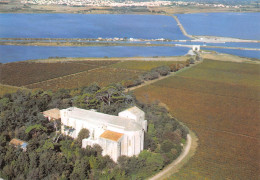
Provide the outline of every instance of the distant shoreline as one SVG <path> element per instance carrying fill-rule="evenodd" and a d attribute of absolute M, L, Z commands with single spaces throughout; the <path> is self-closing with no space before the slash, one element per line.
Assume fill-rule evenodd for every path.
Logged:
<path fill-rule="evenodd" d="M 259 12 L 260 10 L 252 4 L 238 8 L 230 7 L 229 8 L 225 7 L 198 6 L 194 5 L 182 6 L 171 5 L 167 6 L 132 6 L 134 7 L 128 6 L 119 7 L 107 6 L 102 7 L 100 6 L 78 6 L 56 5 L 50 5 L 28 4 L 24 4 L 19 1 L 21 0 L 11 0 L 4 3 L 2 3 L 0 7 L 0 14 L 3 13 L 62 13 L 71 14 L 69 13 L 78 14 L 140 14 L 138 15 L 145 14 L 163 15 L 172 14 L 176 14 L 197 13 L 220 12 Z"/>

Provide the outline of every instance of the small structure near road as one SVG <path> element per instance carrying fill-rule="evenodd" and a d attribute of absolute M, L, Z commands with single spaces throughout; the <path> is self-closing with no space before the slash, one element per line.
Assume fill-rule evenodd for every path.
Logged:
<path fill-rule="evenodd" d="M 187 54 L 185 55 L 188 56 L 195 56 L 196 55 L 193 50 L 189 50 Z"/>
<path fill-rule="evenodd" d="M 179 44 L 175 44 L 175 46 L 185 47 L 192 48 L 193 51 L 198 52 L 200 51 L 200 45 L 191 45 Z"/>
<path fill-rule="evenodd" d="M 197 52 L 200 51 L 200 45 L 192 45 L 192 50 Z"/>
<path fill-rule="evenodd" d="M 14 138 L 14 139 L 11 140 L 9 144 L 14 146 L 17 147 L 21 147 L 19 148 L 23 149 L 24 152 L 25 150 L 26 152 L 27 148 L 28 143 L 19 139 Z"/>

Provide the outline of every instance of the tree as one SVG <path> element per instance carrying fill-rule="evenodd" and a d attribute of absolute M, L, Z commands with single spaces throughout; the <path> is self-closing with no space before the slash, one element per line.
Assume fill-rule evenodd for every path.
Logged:
<path fill-rule="evenodd" d="M 41 124 L 34 124 L 36 125 L 32 125 L 28 127 L 25 131 L 26 134 L 30 134 L 34 136 L 38 136 L 40 132 L 46 132 L 47 130 L 47 128 L 42 126 Z"/>
<path fill-rule="evenodd" d="M 162 66 L 154 68 L 150 71 L 154 72 L 158 72 L 161 76 L 165 76 L 169 74 L 171 70 L 169 66 Z"/>
<path fill-rule="evenodd" d="M 42 147 L 38 148 L 37 151 L 38 152 L 42 152 L 52 150 L 54 150 L 54 145 L 51 139 L 49 139 L 46 141 L 45 142 Z"/>
<path fill-rule="evenodd" d="M 167 153 L 171 151 L 171 150 L 174 146 L 174 144 L 170 141 L 169 140 L 165 140 L 165 142 L 164 140 L 161 146 L 161 148 L 162 152 Z"/>
<path fill-rule="evenodd" d="M 78 135 L 77 139 L 77 143 L 78 143 L 81 148 L 82 146 L 82 140 L 88 138 L 89 136 L 89 130 L 84 128 L 82 129 L 81 129 Z"/>
<path fill-rule="evenodd" d="M 90 174 L 90 167 L 89 158 L 87 157 L 82 158 L 84 159 L 80 159 L 75 162 L 74 168 L 72 174 L 70 175 L 70 179 L 87 179 L 88 177 L 89 172 Z"/>
<path fill-rule="evenodd" d="M 148 72 L 142 75 L 142 78 L 147 81 L 147 80 L 151 80 L 159 78 L 159 73 L 154 71 L 152 72 Z"/>

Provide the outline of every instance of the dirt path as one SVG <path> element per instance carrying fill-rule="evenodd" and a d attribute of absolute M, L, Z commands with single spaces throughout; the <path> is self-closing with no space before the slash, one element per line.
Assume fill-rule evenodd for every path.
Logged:
<path fill-rule="evenodd" d="M 213 42 L 217 43 L 218 42 L 244 42 L 259 43 L 260 41 L 258 40 L 243 39 L 228 37 L 211 36 L 206 36 L 208 35 L 203 36 L 199 36 L 193 35 L 188 34 L 186 30 L 185 29 L 177 16 L 173 15 L 168 15 L 174 18 L 177 23 L 178 26 L 182 32 L 184 36 L 185 36 L 192 39 L 196 40 L 198 42 Z"/>
<path fill-rule="evenodd" d="M 160 56 L 156 57 L 118 57 L 100 58 L 88 57 L 70 58 L 51 58 L 45 59 L 31 60 L 27 60 L 24 62 L 30 62 L 49 63 L 64 62 L 83 61 L 183 61 L 187 60 L 187 57 L 185 56 L 163 56 L 165 57 Z"/>
<path fill-rule="evenodd" d="M 192 145 L 193 140 L 190 134 L 188 134 L 187 137 L 187 141 L 183 151 L 182 152 L 179 157 L 175 160 L 169 165 L 157 174 L 149 179 L 150 180 L 159 180 L 168 178 L 171 175 L 176 172 L 181 168 L 180 164 L 186 157 L 186 160 L 188 160 L 187 156 L 190 152 Z"/>
<path fill-rule="evenodd" d="M 182 32 L 184 36 L 188 37 L 189 38 L 194 39 L 194 37 L 193 36 L 188 34 L 183 26 L 179 20 L 177 16 L 171 15 L 170 16 L 174 18 L 177 23 L 177 24 Z"/>

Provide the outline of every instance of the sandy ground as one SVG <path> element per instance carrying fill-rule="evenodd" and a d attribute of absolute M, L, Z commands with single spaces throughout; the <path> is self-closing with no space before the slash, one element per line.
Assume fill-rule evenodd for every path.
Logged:
<path fill-rule="evenodd" d="M 233 55 L 227 54 L 219 54 L 212 52 L 214 53 L 205 53 L 207 54 L 203 53 L 201 54 L 204 59 L 209 59 L 221 61 L 225 61 L 236 62 L 245 63 L 260 64 L 260 61 L 255 60 L 255 61 L 251 59 L 247 58 L 245 58 Z"/>
<path fill-rule="evenodd" d="M 185 61 L 189 58 L 186 56 L 168 56 L 166 57 L 121 57 L 103 58 L 54 58 L 34 60 L 28 60 L 24 62 L 32 62 L 47 63 L 64 62 L 82 61 Z"/>

